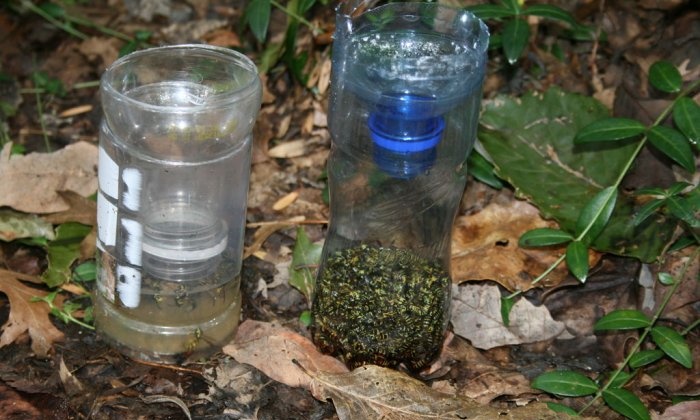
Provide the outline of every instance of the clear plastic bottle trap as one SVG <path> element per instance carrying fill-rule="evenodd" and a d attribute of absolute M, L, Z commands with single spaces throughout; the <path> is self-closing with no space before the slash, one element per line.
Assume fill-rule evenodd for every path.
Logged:
<path fill-rule="evenodd" d="M 343 1 L 337 10 L 330 97 L 329 118 L 332 146 L 328 164 L 331 217 L 312 305 L 314 341 L 324 350 L 344 359 L 352 367 L 367 363 L 394 366 L 403 364 L 413 371 L 424 367 L 438 354 L 449 319 L 451 281 L 449 271 L 451 230 L 466 183 L 466 161 L 475 139 L 489 34 L 483 22 L 468 12 L 434 3 L 392 3 L 381 5 L 372 0 Z"/>
<path fill-rule="evenodd" d="M 251 132 L 261 101 L 261 86 L 254 62 L 233 50 L 197 45 L 183 45 L 144 50 L 119 59 L 104 73 L 101 84 L 101 96 L 104 113 L 100 136 L 98 175 L 98 279 L 95 300 L 95 322 L 100 334 L 126 354 L 139 359 L 171 363 L 213 352 L 232 338 L 240 316 L 240 274 L 252 145 Z"/>

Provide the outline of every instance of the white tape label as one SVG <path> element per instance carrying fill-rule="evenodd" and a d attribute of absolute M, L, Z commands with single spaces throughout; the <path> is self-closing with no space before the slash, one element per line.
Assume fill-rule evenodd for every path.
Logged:
<path fill-rule="evenodd" d="M 139 306 L 140 300 L 141 274 L 140 270 L 132 267 L 117 265 L 117 291 L 120 299 L 123 305 L 130 308 L 135 308 Z"/>
<path fill-rule="evenodd" d="M 116 242 L 117 216 L 118 211 L 116 206 L 113 204 L 100 192 L 97 197 L 97 218 L 98 238 L 100 242 L 106 246 L 114 246 Z"/>
<path fill-rule="evenodd" d="M 135 211 L 139 210 L 140 206 L 140 196 L 142 184 L 142 174 L 137 168 L 125 168 L 122 173 L 122 178 L 127 189 L 122 194 L 123 205 L 130 210 Z"/>
<path fill-rule="evenodd" d="M 124 244 L 124 255 L 129 263 L 135 266 L 141 266 L 142 260 L 142 249 L 143 229 L 142 224 L 134 220 L 126 219 L 122 219 L 121 223 L 126 232 Z"/>
<path fill-rule="evenodd" d="M 119 167 L 115 161 L 107 154 L 103 147 L 99 147 L 98 164 L 98 178 L 99 188 L 104 194 L 116 200 L 118 196 L 119 178 Z"/>

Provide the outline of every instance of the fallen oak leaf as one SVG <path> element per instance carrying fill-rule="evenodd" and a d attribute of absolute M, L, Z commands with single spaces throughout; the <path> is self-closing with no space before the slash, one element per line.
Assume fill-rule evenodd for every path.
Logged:
<path fill-rule="evenodd" d="M 52 224 L 34 214 L 21 213 L 13 210 L 4 208 L 6 209 L 0 209 L 0 240 L 9 242 L 18 239 L 23 238 L 42 237 L 51 240 L 55 238 L 55 233 Z"/>
<path fill-rule="evenodd" d="M 97 160 L 98 150 L 95 145 L 85 142 L 78 142 L 67 146 L 53 153 L 32 153 L 23 156 L 10 154 L 11 143 L 6 144 L 0 152 L 0 206 L 8 206 L 23 212 L 40 214 L 57 212 L 66 210 L 70 207 L 58 193 L 58 191 L 72 191 L 83 196 L 87 196 L 94 193 L 97 189 Z"/>
<path fill-rule="evenodd" d="M 453 285 L 452 294 L 451 322 L 455 334 L 469 340 L 474 347 L 481 349 L 490 349 L 499 346 L 537 342 L 565 336 L 565 323 L 554 320 L 546 307 L 542 306 L 537 307 L 525 299 L 519 299 L 512 308 L 510 317 L 511 321 L 509 327 L 503 324 L 500 305 L 500 291 L 496 285 L 467 283 L 461 286 Z"/>
<path fill-rule="evenodd" d="M 56 191 L 56 194 L 60 197 L 68 204 L 69 208 L 65 210 L 49 214 L 43 216 L 43 220 L 56 225 L 68 222 L 76 222 L 91 226 L 96 226 L 97 210 L 97 206 L 96 201 L 82 196 L 72 191 Z"/>
<path fill-rule="evenodd" d="M 537 420 L 571 419 L 569 415 L 551 411 L 545 404 L 537 403 L 511 409 L 502 409 L 481 405 L 470 399 L 442 393 L 429 387 L 422 382 L 398 371 L 373 365 L 365 365 L 348 373 L 306 372 L 314 378 L 311 382 L 311 391 L 314 397 L 322 401 L 332 399 L 340 420 L 365 419 L 400 420 L 449 419 L 491 420 L 495 419 L 512 420 Z"/>
<path fill-rule="evenodd" d="M 85 387 L 81 381 L 76 377 L 72 373 L 67 367 L 63 358 L 61 356 L 59 366 L 59 377 L 64 389 L 69 396 L 75 396 L 81 394 L 85 392 Z"/>
<path fill-rule="evenodd" d="M 542 219 L 538 209 L 527 202 L 514 199 L 507 203 L 492 203 L 476 213 L 457 217 L 453 230 L 451 264 L 454 282 L 459 283 L 472 280 L 494 280 L 510 291 L 520 290 L 525 291 L 534 287 L 532 281 L 552 264 L 564 252 L 564 248 L 551 247 L 533 248 L 523 248 L 518 245 L 519 237 L 529 230 L 542 227 L 557 228 L 556 223 Z M 556 285 L 568 278 L 569 273 L 567 268 L 563 263 L 550 273 L 544 282 L 547 286 Z M 600 258 L 601 254 L 591 251 L 589 255 L 589 266 L 594 266 Z"/>
<path fill-rule="evenodd" d="M 31 339 L 31 349 L 37 356 L 46 357 L 51 349 L 53 343 L 64 339 L 64 334 L 53 325 L 50 319 L 50 309 L 44 302 L 32 302 L 32 298 L 45 295 L 40 291 L 23 284 L 19 280 L 31 281 L 36 283 L 40 281 L 34 277 L 11 271 L 0 269 L 0 292 L 5 293 L 10 301 L 10 313 L 7 322 L 1 327 L 0 348 L 15 342 L 23 333 L 28 332 Z"/>
<path fill-rule="evenodd" d="M 339 360 L 319 352 L 313 343 L 307 338 L 289 329 L 273 323 L 251 320 L 246 320 L 239 326 L 233 342 L 223 347 L 223 352 L 231 356 L 240 363 L 245 363 L 253 366 L 274 380 L 292 387 L 299 387 L 310 389 L 312 378 L 304 371 L 317 372 L 340 373 L 348 372 L 347 367 Z M 304 365 L 304 370 L 300 368 L 299 364 Z"/>

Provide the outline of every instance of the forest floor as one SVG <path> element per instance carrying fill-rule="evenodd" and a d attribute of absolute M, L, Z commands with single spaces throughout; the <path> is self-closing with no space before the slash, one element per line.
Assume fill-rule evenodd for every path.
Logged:
<path fill-rule="evenodd" d="M 332 377 L 345 374 L 343 363 L 317 352 L 300 317 L 309 306 L 305 296 L 289 284 L 289 272 L 299 228 L 316 244 L 323 240 L 329 211 L 323 198 L 325 166 L 330 144 L 326 118 L 333 10 L 318 3 L 307 16 L 321 30 L 314 35 L 302 25 L 295 43 L 298 52 L 308 52 L 304 87 L 281 62 L 263 74 L 265 90 L 255 133 L 242 280 L 243 321 L 235 341 L 206 360 L 188 360 L 177 366 L 138 362 L 116 352 L 93 330 L 49 316 L 44 302 L 28 303 L 32 296 L 45 296 L 48 290 L 41 277 L 48 265 L 46 244 L 0 240 L 0 325 L 5 325 L 0 342 L 0 419 L 266 419 L 433 418 L 395 412 L 377 389 L 373 395 L 356 392 L 369 379 L 424 405 L 438 418 L 552 418 L 536 402 L 557 401 L 578 410 L 586 404 L 586 398 L 557 399 L 531 387 L 531 380 L 548 369 L 571 369 L 597 379 L 620 364 L 640 331 L 603 334 L 592 331 L 595 320 L 614 309 L 652 310 L 644 304 L 659 301 L 664 292 L 642 283 L 652 273 L 678 271 L 688 253 L 654 264 L 607 254 L 591 255 L 595 265 L 585 285 L 560 269 L 547 287 L 529 289 L 524 296 L 534 309 L 523 315 L 525 322 L 550 324 L 556 333 L 515 337 L 508 344 L 478 347 L 471 340 L 450 331 L 438 359 L 411 382 L 406 374 L 363 369 L 364 377 Z M 52 152 L 51 171 L 40 176 L 63 180 L 60 187 L 88 197 L 96 189 L 96 149 L 101 112 L 98 80 L 124 48 L 183 43 L 205 43 L 239 49 L 260 64 L 263 49 L 241 25 L 245 2 L 212 0 L 66 0 L 60 23 L 72 22 L 62 29 L 42 16 L 32 0 L 6 0 L 0 7 L 0 147 L 11 144 L 25 155 Z M 551 0 L 606 36 L 605 42 L 573 41 L 561 36 L 560 25 L 529 18 L 533 35 L 521 60 L 509 66 L 500 52 L 492 51 L 484 87 L 484 102 L 503 94 L 517 97 L 531 91 L 542 92 L 553 86 L 597 99 L 615 114 L 649 123 L 670 101 L 646 85 L 650 64 L 664 58 L 680 68 L 685 81 L 700 78 L 700 8 L 696 1 Z M 536 276 L 558 250 L 546 255 L 520 252 L 516 240 L 530 226 L 543 226 L 536 207 L 516 198 L 512 188 L 494 189 L 470 178 L 458 215 L 453 243 L 455 284 L 479 286 L 484 305 L 506 293 L 499 269 Z M 700 337 L 697 327 L 685 336 L 694 356 L 691 370 L 667 359 L 637 372 L 627 388 L 640 397 L 655 419 L 699 419 L 700 371 Z M 36 214 L 56 225 L 68 219 L 94 226 L 94 207 L 46 187 L 12 174 L 0 153 L 1 210 L 10 207 L 28 214 Z M 663 321 L 685 327 L 699 316 L 698 262 L 688 272 Z M 626 188 L 673 183 L 675 173 L 664 162 L 647 155 L 626 180 Z M 449 417 L 442 395 L 474 401 L 469 417 Z M 274 7 L 267 39 L 278 42 L 283 40 L 287 16 Z M 76 300 L 92 283 L 63 283 L 57 302 Z M 621 416 L 599 401 L 583 415 L 615 420 Z M 102 29 L 106 27 L 131 37 L 150 32 L 134 45 Z M 90 260 L 95 248 L 84 244 L 75 265 Z M 81 147 L 70 158 L 56 155 L 75 146 Z M 20 323 L 26 327 L 10 337 Z"/>

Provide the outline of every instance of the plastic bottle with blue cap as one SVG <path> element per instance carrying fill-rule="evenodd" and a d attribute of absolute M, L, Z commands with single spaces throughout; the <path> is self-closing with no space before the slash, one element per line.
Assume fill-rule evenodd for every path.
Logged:
<path fill-rule="evenodd" d="M 448 322 L 451 280 L 449 274 L 451 229 L 466 185 L 466 161 L 475 139 L 489 33 L 483 23 L 467 11 L 433 3 L 391 3 L 382 5 L 373 0 L 352 0 L 342 3 L 337 10 L 328 118 L 332 144 L 327 166 L 330 197 L 330 220 L 312 303 L 312 336 L 321 349 L 342 358 L 352 367 L 367 363 L 389 366 L 405 365 L 412 370 L 421 369 L 438 353 Z"/>

